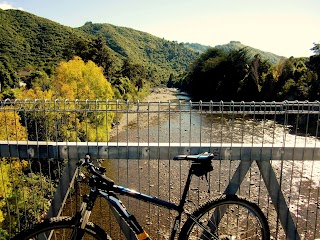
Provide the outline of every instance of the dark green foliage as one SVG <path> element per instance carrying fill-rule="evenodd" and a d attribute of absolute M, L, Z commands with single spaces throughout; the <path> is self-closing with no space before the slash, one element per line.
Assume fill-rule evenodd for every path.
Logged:
<path fill-rule="evenodd" d="M 310 60 L 306 62 L 307 67 L 313 71 L 316 75 L 316 80 L 312 82 L 311 89 L 311 94 L 312 98 L 317 99 L 319 99 L 320 97 L 320 43 L 316 44 L 314 42 L 314 47 L 310 50 L 313 50 L 315 54 L 310 57 L 309 59 Z"/>
<path fill-rule="evenodd" d="M 307 69 L 306 62 L 309 60 L 306 58 L 295 58 L 291 57 L 285 61 L 283 70 L 281 74 L 277 83 L 277 93 L 278 99 L 293 100 L 315 100 L 315 94 L 312 92 L 315 90 L 310 87 L 315 85 L 317 81 L 317 77 L 315 73 L 308 68 Z"/>
<path fill-rule="evenodd" d="M 59 24 L 43 18 L 38 17 L 24 11 L 14 10 L 0 10 L 0 20 L 1 24 L 0 33 L 0 56 L 9 56 L 14 59 L 12 67 L 16 68 L 22 68 L 28 65 L 41 66 L 53 65 L 62 60 L 66 59 L 65 52 L 70 46 L 74 39 L 82 39 L 84 34 L 74 29 Z"/>
<path fill-rule="evenodd" d="M 0 228 L 0 240 L 5 240 L 9 239 L 9 235 L 8 231 L 4 230 L 5 229 Z"/>
<path fill-rule="evenodd" d="M 144 84 L 144 80 L 147 79 L 147 74 L 146 70 L 142 65 L 136 64 L 135 64 L 128 59 L 127 58 L 124 62 L 124 63 L 121 70 L 121 75 L 124 77 L 126 77 L 132 81 L 135 86 L 136 86 L 138 91 L 143 88 Z"/>
<path fill-rule="evenodd" d="M 78 40 L 75 40 L 68 50 L 67 54 L 69 59 L 73 59 L 73 56 L 77 56 L 81 57 L 85 62 L 90 60 L 96 63 L 96 64 L 104 69 L 104 74 L 107 78 L 113 76 L 119 69 L 121 65 L 121 57 L 112 50 L 106 45 L 105 40 L 101 37 L 93 38 L 95 37 L 91 37 L 87 40 L 82 39 Z"/>
<path fill-rule="evenodd" d="M 211 48 L 198 59 L 194 62 L 189 73 L 186 78 L 186 81 L 184 85 L 185 90 L 192 93 L 197 99 L 218 101 L 223 100 L 239 100 L 238 96 L 242 93 L 245 85 L 250 79 L 248 78 L 249 74 L 249 60 L 246 49 L 235 50 L 228 53 L 222 50 L 215 48 Z"/>
<path fill-rule="evenodd" d="M 250 48 L 244 48 L 237 50 L 224 50 L 220 48 L 210 48 L 194 61 L 189 72 L 177 82 L 171 77 L 168 84 L 171 86 L 180 86 L 191 94 L 196 99 L 219 101 L 221 100 L 226 101 L 272 101 L 276 100 L 280 101 L 287 100 L 319 100 L 320 84 L 316 71 L 317 67 L 316 55 L 310 58 L 290 58 L 285 60 L 281 59 L 275 66 L 268 61 L 262 58 L 261 54 L 256 54 L 252 59 L 250 56 Z M 308 68 L 308 65 L 313 66 Z"/>
<path fill-rule="evenodd" d="M 25 111 L 27 112 L 21 112 L 21 121 L 24 127 L 25 126 L 28 130 L 28 140 L 35 141 L 46 141 L 54 139 L 54 133 L 48 131 L 48 120 L 45 113 L 41 112 L 35 114 Z"/>
<path fill-rule="evenodd" d="M 314 43 L 314 45 L 311 49 L 314 53 L 316 55 L 320 55 L 320 43 Z"/>
<path fill-rule="evenodd" d="M 16 73 L 8 56 L 1 56 L 0 54 L 0 92 L 7 88 L 13 88 L 16 84 L 18 80 Z"/>
<path fill-rule="evenodd" d="M 280 58 L 284 58 L 275 54 L 267 52 L 262 51 L 243 44 L 239 41 L 230 41 L 229 43 L 215 46 L 215 48 L 221 49 L 222 50 L 228 52 L 235 50 L 239 50 L 240 49 L 245 48 L 249 49 L 249 54 L 252 59 L 257 53 L 265 59 L 276 64 L 279 59 Z M 190 43 L 186 42 L 188 43 L 182 43 L 184 46 L 200 53 L 206 52 L 209 48 L 212 48 L 212 46 L 204 45 L 197 43 Z"/>

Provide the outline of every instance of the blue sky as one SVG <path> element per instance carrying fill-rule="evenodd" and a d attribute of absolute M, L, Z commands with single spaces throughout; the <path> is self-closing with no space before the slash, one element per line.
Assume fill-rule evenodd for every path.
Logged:
<path fill-rule="evenodd" d="M 320 0 L 155 0 L 90 0 L 85 1 L 79 0 L 10 0 L 4 1 L 0 0 L 0 9 L 17 8 L 54 21 L 67 26 L 76 27 L 82 26 L 85 22 L 90 21 L 94 23 L 108 23 L 120 26 L 128 27 L 150 33 L 158 37 L 180 42 L 193 42 L 213 46 L 227 43 L 231 41 L 239 41 L 244 44 L 280 55 L 288 57 L 292 56 L 297 57 L 313 55 L 311 49 L 314 43 L 320 43 Z"/>

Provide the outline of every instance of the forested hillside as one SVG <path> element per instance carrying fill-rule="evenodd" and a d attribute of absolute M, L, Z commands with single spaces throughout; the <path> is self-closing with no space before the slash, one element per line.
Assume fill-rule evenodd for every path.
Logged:
<path fill-rule="evenodd" d="M 132 62 L 140 64 L 148 69 L 148 74 L 152 81 L 159 83 L 159 81 L 166 82 L 169 78 L 170 74 L 178 74 L 187 70 L 189 65 L 199 54 L 192 50 L 185 48 L 183 44 L 178 44 L 177 42 L 165 40 L 147 33 L 124 27 L 115 26 L 110 24 L 94 24 L 88 21 L 86 24 L 78 29 L 95 37 L 101 37 L 106 41 L 106 45 L 119 54 L 124 57 L 128 57 Z"/>
<path fill-rule="evenodd" d="M 50 74 L 54 73 L 54 69 L 61 60 L 70 60 L 74 56 L 79 56 L 85 60 L 92 60 L 100 66 L 107 68 L 105 73 L 112 77 L 118 72 L 120 72 L 124 61 L 128 62 L 132 65 L 144 67 L 146 81 L 158 84 L 161 82 L 166 82 L 171 74 L 175 75 L 185 71 L 191 61 L 198 56 L 197 52 L 186 48 L 181 44 L 165 40 L 146 33 L 123 27 L 118 27 L 108 24 L 98 24 L 86 23 L 83 27 L 76 29 L 64 26 L 60 24 L 34 15 L 23 11 L 15 10 L 0 10 L 0 59 L 2 63 L 2 71 L 7 70 L 1 75 L 7 75 L 7 81 L 1 84 L 12 88 L 18 81 L 14 73 L 25 70 L 43 70 Z"/>
<path fill-rule="evenodd" d="M 31 65 L 37 67 L 41 67 L 50 65 L 66 59 L 66 51 L 72 43 L 86 38 L 83 33 L 75 29 L 61 25 L 52 21 L 31 14 L 23 11 L 13 10 L 0 10 L 0 53 L 1 61 L 6 60 L 15 70 L 19 70 Z"/>

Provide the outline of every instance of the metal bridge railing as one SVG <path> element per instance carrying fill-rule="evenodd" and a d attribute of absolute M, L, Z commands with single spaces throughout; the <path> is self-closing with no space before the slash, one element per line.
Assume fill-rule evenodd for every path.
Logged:
<path fill-rule="evenodd" d="M 0 112 L 1 125 L 0 140 L 0 154 L 2 158 L 0 165 L 0 238 L 9 236 L 22 229 L 49 216 L 60 215 L 69 215 L 76 211 L 79 195 L 83 193 L 84 188 L 74 188 L 74 174 L 76 161 L 88 152 L 95 158 L 102 159 L 108 170 L 108 175 L 119 184 L 171 201 L 178 201 L 187 171 L 188 163 L 183 161 L 172 161 L 172 156 L 179 154 L 195 154 L 207 151 L 215 153 L 214 170 L 209 177 L 209 184 L 203 179 L 194 180 L 188 203 L 191 210 L 209 198 L 217 197 L 224 193 L 232 194 L 237 193 L 257 203 L 268 218 L 273 238 L 278 239 L 314 239 L 320 237 L 320 184 L 319 111 L 319 102 L 203 102 L 180 101 L 162 102 L 82 101 L 25 101 L 5 101 L 1 103 Z M 173 223 L 172 213 L 154 206 L 124 198 L 124 203 L 150 231 L 153 238 L 163 239 Z M 92 221 L 111 231 L 113 239 L 122 239 L 121 231 L 113 224 L 108 208 L 101 202 L 101 207 L 93 214 Z"/>

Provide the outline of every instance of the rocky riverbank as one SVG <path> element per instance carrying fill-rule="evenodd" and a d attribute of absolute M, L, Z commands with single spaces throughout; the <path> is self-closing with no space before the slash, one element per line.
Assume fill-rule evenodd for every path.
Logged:
<path fill-rule="evenodd" d="M 157 110 L 158 105 L 155 103 L 167 103 L 170 101 L 174 101 L 178 100 L 177 95 L 180 92 L 175 88 L 156 88 L 152 89 L 151 94 L 149 95 L 139 103 L 139 108 L 139 112 Z M 137 124 L 138 118 L 137 114 L 131 114 L 133 113 L 127 114 L 123 114 L 119 115 L 119 120 L 110 133 L 111 140 L 116 136 L 125 131 L 126 131 L 129 126 Z M 132 112 L 136 110 L 137 110 L 137 106 L 138 104 L 136 104 L 132 107 L 128 111 Z M 148 121 L 139 121 L 140 125 L 146 125 Z M 140 114 L 139 118 L 144 118 L 144 116 Z M 150 103 L 150 105 L 147 104 Z"/>

